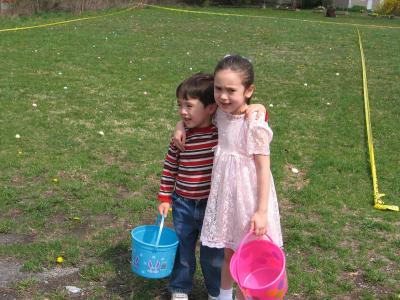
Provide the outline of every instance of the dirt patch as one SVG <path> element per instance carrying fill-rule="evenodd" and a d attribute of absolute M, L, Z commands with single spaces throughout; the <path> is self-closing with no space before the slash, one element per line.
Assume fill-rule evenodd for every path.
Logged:
<path fill-rule="evenodd" d="M 143 195 L 139 192 L 135 191 L 130 191 L 126 186 L 122 185 L 118 185 L 117 188 L 118 191 L 116 195 L 116 199 L 121 200 L 126 199 L 130 199 L 136 197 L 134 196 L 138 196 Z"/>
<path fill-rule="evenodd" d="M 45 283 L 45 284 L 49 284 L 50 282 L 54 283 L 54 281 L 58 281 L 63 278 L 63 284 L 65 284 L 64 280 L 68 277 L 69 278 L 74 278 L 78 276 L 78 273 L 79 269 L 75 267 L 68 267 L 64 268 L 58 267 L 57 268 L 51 269 L 40 273 L 36 273 L 32 275 L 31 276 Z"/>
<path fill-rule="evenodd" d="M 11 180 L 10 183 L 12 186 L 21 188 L 22 187 L 31 186 L 42 182 L 42 177 L 31 177 L 28 179 L 18 174 L 19 175 L 14 175 Z"/>
<path fill-rule="evenodd" d="M 79 274 L 78 273 L 79 269 L 74 267 L 60 268 L 59 267 L 38 273 L 24 272 L 21 271 L 22 266 L 19 262 L 11 260 L 0 260 L 0 298 L 3 299 L 8 299 L 1 295 L 8 295 L 11 291 L 7 287 L 11 284 L 19 281 L 25 279 L 36 279 L 41 285 L 45 285 L 47 289 L 50 286 L 61 286 L 65 285 L 67 281 L 75 280 L 79 278 Z"/>
<path fill-rule="evenodd" d="M 360 271 L 355 271 L 357 272 L 351 272 L 343 274 L 344 279 L 348 282 L 352 282 L 354 286 L 355 287 L 350 296 L 341 299 L 360 299 L 362 294 L 366 290 L 373 291 L 372 295 L 376 296 L 377 295 L 383 296 L 384 295 L 388 296 L 392 294 L 394 291 L 383 288 L 379 285 L 375 285 L 370 283 L 364 278 L 364 274 Z M 384 298 L 386 297 L 381 297 Z"/>
<path fill-rule="evenodd" d="M 97 226 L 105 226 L 114 222 L 115 221 L 114 216 L 113 216 L 109 214 L 104 214 L 102 215 L 92 216 L 91 215 L 89 223 L 94 224 Z"/>
<path fill-rule="evenodd" d="M 306 186 L 309 184 L 310 180 L 305 178 L 306 176 L 306 171 L 301 169 L 297 169 L 294 165 L 287 163 L 285 166 L 285 179 L 282 184 L 282 187 L 286 190 L 297 190 L 297 191 L 301 190 Z"/>
<path fill-rule="evenodd" d="M 73 171 L 65 172 L 67 171 L 62 171 L 58 172 L 58 177 L 66 181 L 73 180 L 78 181 L 86 185 L 89 183 L 90 179 L 88 175 L 83 173 L 81 173 L 76 170 L 71 170 Z"/>
<path fill-rule="evenodd" d="M 342 235 L 341 241 L 338 244 L 339 247 L 345 249 L 351 249 L 351 251 L 355 254 L 357 254 L 360 250 L 360 243 L 358 240 L 351 238 L 346 238 L 353 236 L 355 225 L 351 223 L 347 222 L 341 229 Z"/>
<path fill-rule="evenodd" d="M 21 209 L 15 208 L 10 209 L 8 212 L 5 213 L 5 217 L 7 217 L 11 219 L 15 219 L 23 215 L 23 211 Z"/>
<path fill-rule="evenodd" d="M 51 190 L 47 190 L 42 193 L 43 197 L 48 198 L 55 197 L 53 196 L 57 193 L 55 191 Z"/>
<path fill-rule="evenodd" d="M 16 300 L 18 296 L 13 290 L 6 288 L 1 288 L 0 286 L 0 299 L 5 300 Z"/>
<path fill-rule="evenodd" d="M 0 234 L 0 245 L 3 244 L 17 244 L 24 243 L 22 244 L 31 243 L 34 241 L 34 236 L 28 235 L 10 234 Z"/>
<path fill-rule="evenodd" d="M 24 274 L 20 271 L 21 267 L 22 266 L 18 263 L 14 261 L 0 261 L 0 287 L 6 287 L 9 283 L 26 278 Z"/>
<path fill-rule="evenodd" d="M 279 206 L 282 207 L 282 215 L 286 214 L 287 211 L 296 211 L 296 209 L 297 207 L 293 205 L 293 203 L 288 199 L 290 198 L 284 197 L 279 197 Z"/>
<path fill-rule="evenodd" d="M 11 180 L 11 185 L 15 187 L 21 187 L 25 186 L 24 179 L 21 177 L 17 175 L 14 175 Z"/>

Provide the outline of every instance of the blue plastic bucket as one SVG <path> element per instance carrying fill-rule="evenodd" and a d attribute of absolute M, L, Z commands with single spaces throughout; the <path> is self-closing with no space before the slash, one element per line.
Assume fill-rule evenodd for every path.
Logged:
<path fill-rule="evenodd" d="M 146 225 L 135 228 L 131 231 L 132 253 L 131 270 L 136 274 L 143 277 L 157 279 L 169 276 L 173 268 L 178 243 L 178 239 L 175 231 L 167 227 L 164 227 L 164 217 L 162 217 L 160 226 L 156 225 Z"/>

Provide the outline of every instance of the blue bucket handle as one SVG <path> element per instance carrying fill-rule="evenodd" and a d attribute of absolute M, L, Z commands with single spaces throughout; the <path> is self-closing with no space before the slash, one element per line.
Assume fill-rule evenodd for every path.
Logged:
<path fill-rule="evenodd" d="M 162 216 L 162 215 L 158 213 L 156 218 L 155 225 L 159 226 L 161 222 Z"/>
<path fill-rule="evenodd" d="M 160 226 L 157 237 L 155 247 L 156 251 L 157 250 L 161 236 L 164 225 L 164 215 L 160 215 L 160 213 L 157 217 L 156 221 L 156 225 L 158 225 Z"/>

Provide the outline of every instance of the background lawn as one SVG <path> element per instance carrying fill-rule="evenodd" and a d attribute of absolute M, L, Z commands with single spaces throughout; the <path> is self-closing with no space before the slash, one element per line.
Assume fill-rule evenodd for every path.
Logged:
<path fill-rule="evenodd" d="M 266 9 L 199 9 L 204 12 L 248 15 L 242 16 L 186 13 L 155 8 L 133 10 L 114 16 L 46 28 L 0 33 L 0 263 L 22 265 L 23 273 L 35 276 L 0 285 L 0 295 L 25 299 L 70 299 L 64 285 L 74 285 L 83 289 L 80 299 L 169 299 L 165 287 L 167 280 L 150 281 L 134 276 L 130 271 L 130 230 L 139 225 L 153 223 L 156 213 L 156 198 L 163 160 L 171 133 L 178 118 L 174 95 L 177 84 L 193 72 L 212 71 L 217 61 L 226 54 L 239 53 L 253 59 L 256 73 L 256 91 L 254 102 L 264 104 L 270 112 L 270 124 L 274 131 L 271 160 L 279 198 L 287 261 L 289 291 L 286 299 L 398 299 L 400 294 L 400 213 L 374 210 L 363 106 L 361 67 L 356 23 L 362 34 L 366 58 L 375 151 L 379 183 L 387 204 L 400 205 L 399 152 L 400 80 L 400 21 L 366 17 L 358 14 L 329 19 L 309 11 L 291 12 Z M 0 19 L 0 29 L 74 19 L 73 15 L 49 14 L 30 18 Z M 205 290 L 198 270 L 192 299 L 205 299 Z M 51 271 L 73 270 L 68 275 L 44 279 L 36 274 Z M 54 261 L 61 255 L 65 260 L 60 266 Z M 297 175 L 291 172 L 292 166 L 301 170 Z"/>

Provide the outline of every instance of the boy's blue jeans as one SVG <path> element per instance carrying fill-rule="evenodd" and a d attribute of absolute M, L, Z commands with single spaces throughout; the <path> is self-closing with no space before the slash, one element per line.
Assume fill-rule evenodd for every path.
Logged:
<path fill-rule="evenodd" d="M 206 200 L 192 200 L 184 198 L 174 193 L 172 196 L 173 201 L 172 208 L 173 222 L 175 230 L 179 240 L 179 245 L 177 251 L 173 270 L 170 279 L 168 290 L 173 293 L 179 292 L 189 294 L 193 286 L 193 279 L 196 267 L 196 259 L 195 255 L 196 245 L 201 231 L 207 202 Z M 211 248 L 200 245 L 200 263 L 206 287 L 209 294 L 214 297 L 218 297 L 220 289 L 221 269 L 223 262 L 224 254 L 223 249 Z"/>

